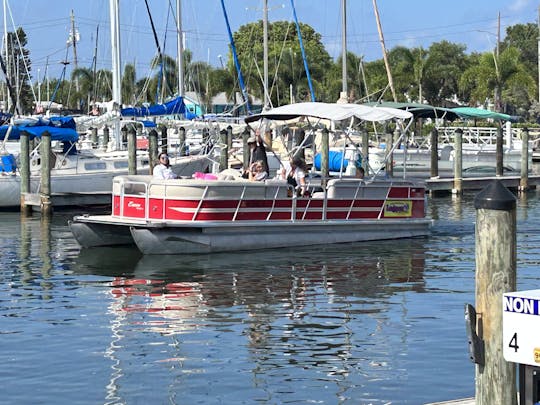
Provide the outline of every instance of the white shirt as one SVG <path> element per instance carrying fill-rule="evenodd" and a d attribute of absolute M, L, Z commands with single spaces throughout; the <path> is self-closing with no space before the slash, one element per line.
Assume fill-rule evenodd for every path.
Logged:
<path fill-rule="evenodd" d="M 165 165 L 161 163 L 154 167 L 153 172 L 153 177 L 157 179 L 173 179 L 177 178 L 177 175 L 173 172 L 171 168 L 166 166 Z"/>

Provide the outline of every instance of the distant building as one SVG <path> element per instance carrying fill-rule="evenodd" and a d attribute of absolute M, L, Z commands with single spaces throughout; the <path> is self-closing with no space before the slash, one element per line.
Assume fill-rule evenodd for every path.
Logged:
<path fill-rule="evenodd" d="M 240 92 L 235 92 L 235 100 L 230 100 L 225 92 L 221 92 L 212 98 L 211 107 L 211 113 L 218 114 L 230 114 L 233 116 L 245 115 L 247 113 L 242 96 Z M 257 113 L 262 111 L 263 104 L 261 100 L 250 96 L 250 108 L 252 113 Z"/>

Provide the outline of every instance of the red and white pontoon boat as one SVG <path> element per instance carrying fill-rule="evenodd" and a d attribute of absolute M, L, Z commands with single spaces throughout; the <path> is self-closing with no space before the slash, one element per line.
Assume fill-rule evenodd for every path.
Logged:
<path fill-rule="evenodd" d="M 330 179 L 322 190 L 307 197 L 297 197 L 287 182 L 282 180 L 250 181 L 240 178 L 208 180 L 194 179 L 157 180 L 149 176 L 118 176 L 113 180 L 112 215 L 83 215 L 74 217 L 70 224 L 74 236 L 83 247 L 104 246 L 133 243 L 145 254 L 185 254 L 315 245 L 423 236 L 429 234 L 432 221 L 425 216 L 426 204 L 424 184 L 405 180 L 367 180 L 352 178 Z M 370 121 L 411 118 L 412 114 L 398 110 L 350 105 L 329 105 L 322 103 L 302 103 L 293 106 L 279 107 L 266 113 L 269 118 L 289 120 L 294 117 L 307 116 L 335 121 L 354 117 Z"/>

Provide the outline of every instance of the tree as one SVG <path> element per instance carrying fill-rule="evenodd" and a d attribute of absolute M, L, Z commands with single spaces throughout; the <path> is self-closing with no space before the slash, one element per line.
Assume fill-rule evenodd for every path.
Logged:
<path fill-rule="evenodd" d="M 489 99 L 499 104 L 498 111 L 513 113 L 519 110 L 523 114 L 529 109 L 536 90 L 535 82 L 524 64 L 520 62 L 519 57 L 520 51 L 513 47 L 508 47 L 500 53 L 499 58 L 495 53 L 487 52 L 481 55 L 477 62 L 465 70 L 460 81 L 460 87 L 470 92 L 470 101 L 484 105 Z M 496 102 L 500 94 L 500 102 Z"/>
<path fill-rule="evenodd" d="M 136 70 L 134 64 L 126 64 L 124 68 L 124 72 L 122 76 L 121 90 L 122 94 L 122 103 L 130 105 L 135 105 L 137 100 L 136 99 Z"/>
<path fill-rule="evenodd" d="M 424 82 L 423 89 L 425 99 L 431 104 L 438 105 L 443 101 L 457 95 L 459 90 L 459 81 L 462 73 L 467 67 L 467 58 L 465 54 L 465 45 L 451 43 L 447 41 L 442 41 L 438 43 L 434 43 L 429 47 L 428 54 L 424 67 Z"/>
<path fill-rule="evenodd" d="M 295 25 L 284 20 L 268 24 L 268 54 L 269 90 L 272 105 L 278 106 L 289 102 L 289 89 L 291 85 L 298 101 L 309 99 L 306 73 L 304 68 Z M 264 99 L 263 76 L 263 21 L 242 25 L 234 35 L 234 39 L 246 84 L 249 93 Z M 323 93 L 323 85 L 326 73 L 332 64 L 331 58 L 323 46 L 320 35 L 307 24 L 300 23 L 302 38 L 312 80 L 315 90 L 315 94 Z M 333 98 L 337 99 L 338 94 Z"/>

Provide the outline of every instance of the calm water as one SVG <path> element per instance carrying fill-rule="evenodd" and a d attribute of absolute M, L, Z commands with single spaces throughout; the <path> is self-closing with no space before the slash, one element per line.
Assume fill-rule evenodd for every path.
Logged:
<path fill-rule="evenodd" d="M 42 222 L 38 216 L 22 221 L 17 213 L 1 213 L 0 256 L 0 404 L 255 404 L 417 404 L 474 396 L 474 366 L 468 359 L 463 304 L 474 303 L 474 193 L 459 200 L 448 197 L 429 200 L 429 213 L 437 222 L 430 238 L 309 248 L 189 257 L 172 256 L 144 257 L 131 248 L 80 250 L 65 223 L 74 213 L 55 213 L 51 223 Z M 540 288 L 540 193 L 531 192 L 518 202 L 518 290 Z"/>

